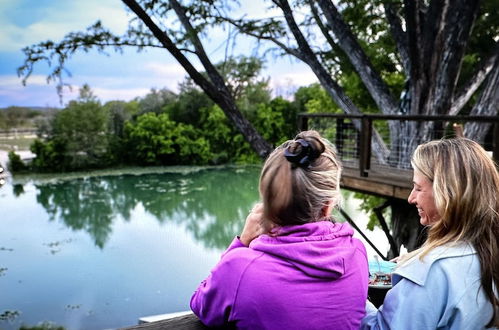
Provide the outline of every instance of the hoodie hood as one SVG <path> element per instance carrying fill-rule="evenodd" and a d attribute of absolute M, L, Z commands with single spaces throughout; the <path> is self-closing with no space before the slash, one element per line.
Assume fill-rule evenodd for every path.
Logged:
<path fill-rule="evenodd" d="M 361 243 L 356 239 L 353 238 L 353 230 L 348 223 L 334 223 L 327 221 L 319 221 L 321 222 L 308 223 L 303 225 L 285 226 L 278 228 L 275 236 L 263 235 L 256 239 L 250 244 L 250 248 L 270 254 L 287 261 L 309 276 L 321 278 L 334 279 L 340 278 L 345 272 L 345 265 L 353 256 Z"/>

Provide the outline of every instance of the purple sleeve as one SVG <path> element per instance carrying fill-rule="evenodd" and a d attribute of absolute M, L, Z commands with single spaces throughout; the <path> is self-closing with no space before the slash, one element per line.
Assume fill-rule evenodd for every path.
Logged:
<path fill-rule="evenodd" d="M 222 257 L 218 264 L 211 270 L 211 274 L 204 280 L 201 283 L 191 298 L 190 305 L 191 309 L 206 326 L 222 326 L 228 322 L 232 311 L 241 273 L 242 265 L 244 258 L 232 257 L 233 253 L 228 255 L 228 252 L 237 248 L 241 248 L 248 249 L 240 242 L 237 236 L 222 255 Z"/>

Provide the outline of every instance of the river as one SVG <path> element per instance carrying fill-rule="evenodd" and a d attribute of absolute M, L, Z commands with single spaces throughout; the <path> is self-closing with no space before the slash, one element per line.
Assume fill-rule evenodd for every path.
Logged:
<path fill-rule="evenodd" d="M 260 168 L 256 166 L 233 167 L 181 167 L 141 168 L 60 175 L 18 176 L 11 178 L 0 189 L 0 329 L 17 329 L 23 324 L 33 326 L 45 320 L 69 329 L 107 329 L 136 324 L 140 317 L 188 310 L 190 297 L 200 281 L 206 277 L 227 245 L 241 231 L 246 214 L 258 200 L 258 180 Z M 358 203 L 349 193 L 345 193 L 345 208 L 361 228 L 365 228 L 366 216 L 356 210 Z M 386 252 L 387 241 L 379 231 L 367 233 L 382 251 Z M 373 256 L 375 252 L 367 246 L 369 255 Z"/>

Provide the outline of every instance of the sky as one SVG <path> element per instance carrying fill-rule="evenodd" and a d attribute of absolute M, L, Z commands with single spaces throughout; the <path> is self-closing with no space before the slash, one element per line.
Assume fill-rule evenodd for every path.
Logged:
<path fill-rule="evenodd" d="M 108 56 L 94 52 L 77 54 L 68 61 L 66 67 L 72 75 L 64 78 L 64 82 L 72 86 L 72 90 L 65 90 L 61 101 L 57 94 L 55 83 L 47 84 L 47 75 L 50 71 L 46 64 L 39 63 L 24 87 L 16 69 L 23 64 L 24 56 L 21 48 L 47 40 L 59 41 L 69 32 L 82 31 L 99 20 L 114 33 L 119 34 L 125 32 L 131 17 L 120 0 L 0 0 L 0 107 L 21 106 L 62 107 L 78 95 L 78 89 L 85 83 L 89 84 L 97 97 L 103 102 L 114 100 L 128 101 L 138 97 L 143 97 L 153 88 L 158 89 L 167 88 L 173 91 L 178 91 L 178 83 L 185 79 L 186 72 L 165 49 L 148 50 L 140 53 L 128 48 L 122 55 L 110 50 Z M 295 60 L 284 57 L 269 58 L 262 76 L 270 78 L 270 84 L 275 94 L 289 97 L 289 93 L 298 87 L 308 85 L 317 80 L 309 68 Z M 216 58 L 218 53 L 225 49 L 223 39 L 225 35 L 220 32 L 212 35 L 205 45 L 209 54 Z M 249 5 L 245 10 L 255 13 L 262 11 L 262 6 L 256 0 L 242 0 Z M 251 53 L 252 45 L 239 43 L 235 48 L 235 52 Z"/>

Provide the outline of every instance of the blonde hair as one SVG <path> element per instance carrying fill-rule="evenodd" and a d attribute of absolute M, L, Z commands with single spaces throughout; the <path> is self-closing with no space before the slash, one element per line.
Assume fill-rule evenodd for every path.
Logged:
<path fill-rule="evenodd" d="M 264 217 L 277 224 L 282 225 L 300 224 L 324 220 L 323 209 L 329 205 L 336 206 L 341 202 L 340 183 L 341 165 L 336 153 L 336 149 L 330 142 L 323 138 L 315 131 L 304 131 L 297 135 L 295 140 L 289 140 L 274 150 L 267 159 L 262 170 L 259 187 L 264 209 Z M 290 155 L 302 155 L 304 145 L 309 146 L 310 155 L 296 160 L 291 159 Z"/>
<path fill-rule="evenodd" d="M 496 165 L 486 152 L 477 142 L 464 138 L 456 138 L 428 142 L 417 147 L 412 158 L 412 167 L 432 182 L 435 203 L 440 219 L 429 228 L 427 240 L 420 249 L 414 251 L 402 260 L 407 260 L 417 255 L 422 259 L 433 249 L 442 245 L 457 242 L 466 242 L 473 245 L 479 256 L 481 271 L 481 283 L 487 296 L 494 308 L 494 314 L 488 326 L 499 326 L 499 319 L 497 311 L 499 304 L 499 299 L 493 288 L 499 288 L 499 174 Z"/>

